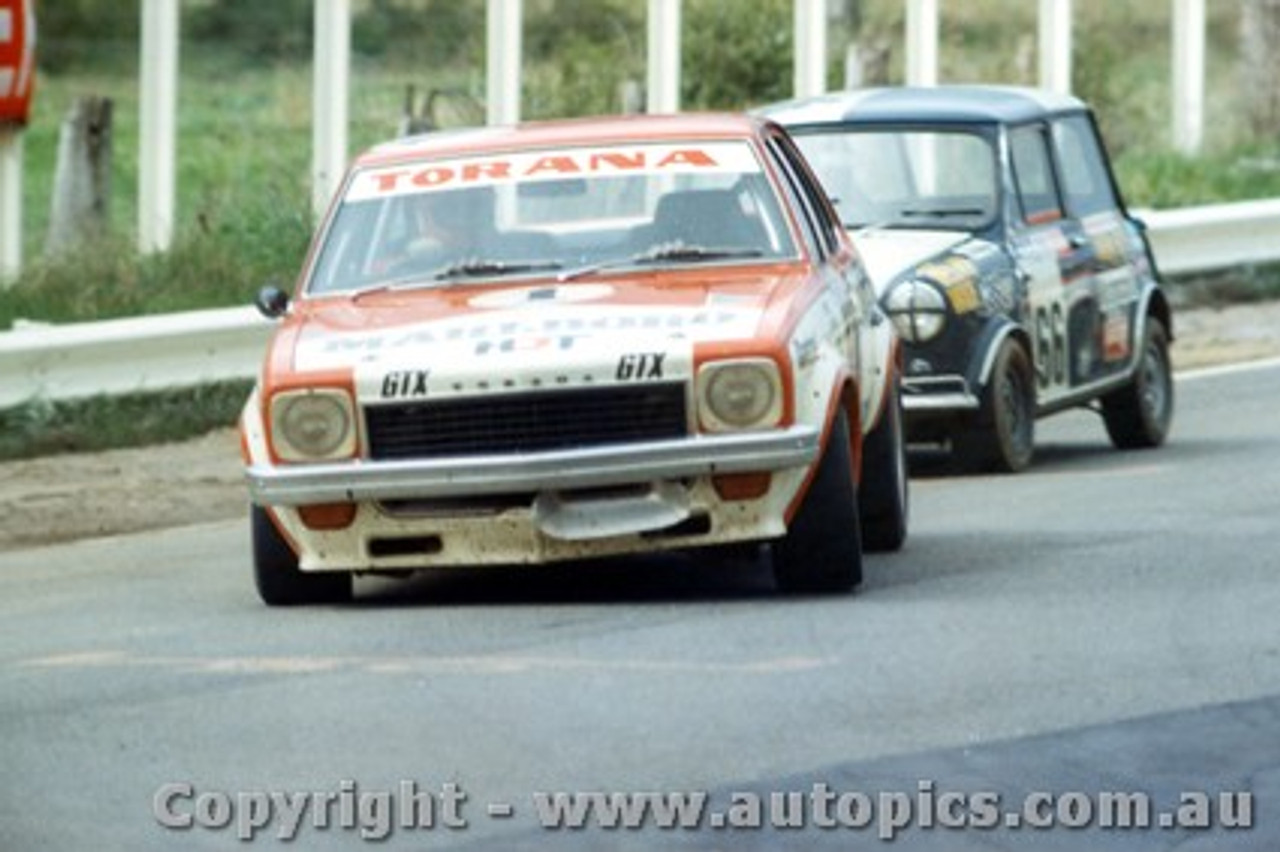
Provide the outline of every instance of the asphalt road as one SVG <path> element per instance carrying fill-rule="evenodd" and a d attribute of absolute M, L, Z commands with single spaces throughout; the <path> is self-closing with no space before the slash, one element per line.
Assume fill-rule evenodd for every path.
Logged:
<path fill-rule="evenodd" d="M 1096 415 L 1077 411 L 1041 422 L 1038 463 L 1018 477 L 959 477 L 928 456 L 915 460 L 911 536 L 901 554 L 868 557 L 866 584 L 852 597 L 778 599 L 763 561 L 663 557 L 559 568 L 442 573 L 405 582 L 361 581 L 355 605 L 284 611 L 262 608 L 252 590 L 245 524 L 221 524 L 0 555 L 0 850 L 246 849 L 236 832 L 256 831 L 254 847 L 272 847 L 288 829 L 288 808 L 304 802 L 295 849 L 358 848 L 385 832 L 381 848 L 1259 849 L 1280 847 L 1280 363 L 1180 378 L 1174 434 L 1165 449 L 1122 454 L 1111 449 Z M 807 828 L 577 831 L 540 829 L 533 796 L 537 792 L 708 791 L 715 806 L 791 792 L 805 797 Z M 1253 829 L 1103 828 L 1087 797 L 1110 791 L 1146 794 L 1164 817 L 1178 804 L 1210 802 L 1215 826 L 1220 793 L 1248 792 Z M 1017 814 L 968 832 L 941 826 L 958 815 L 979 822 L 991 794 Z M 1013 827 L 1028 793 L 1053 793 L 1030 813 L 1077 827 Z M 906 800 L 912 818 L 891 847 L 880 840 Z"/>

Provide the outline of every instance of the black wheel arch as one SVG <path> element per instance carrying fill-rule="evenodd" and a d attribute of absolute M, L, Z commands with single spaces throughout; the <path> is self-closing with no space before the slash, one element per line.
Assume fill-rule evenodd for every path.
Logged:
<path fill-rule="evenodd" d="M 1166 295 L 1162 288 L 1152 286 L 1145 294 L 1139 316 L 1141 325 L 1136 331 L 1135 339 L 1142 339 L 1149 316 L 1159 320 L 1164 328 L 1168 340 L 1171 344 L 1174 339 L 1174 332 L 1172 310 Z"/>
<path fill-rule="evenodd" d="M 1014 340 L 1026 353 L 1034 371 L 1036 366 L 1031 334 L 1024 326 L 1006 317 L 993 317 L 974 346 L 970 356 L 966 377 L 975 393 L 980 395 L 990 379 L 1001 346 L 1007 338 Z"/>

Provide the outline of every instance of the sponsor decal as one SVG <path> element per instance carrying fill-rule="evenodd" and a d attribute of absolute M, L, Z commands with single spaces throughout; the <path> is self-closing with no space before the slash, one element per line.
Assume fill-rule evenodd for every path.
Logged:
<path fill-rule="evenodd" d="M 972 280 L 965 280 L 947 288 L 945 292 L 954 312 L 958 314 L 964 314 L 978 310 L 981 305 L 982 301 L 977 288 Z"/>
<path fill-rule="evenodd" d="M 479 356 L 495 353 L 511 354 L 512 353 L 554 350 L 565 351 L 574 347 L 576 342 L 586 336 L 569 334 L 554 336 L 539 336 L 509 337 L 498 340 L 487 339 L 476 342 L 472 354 Z"/>
<path fill-rule="evenodd" d="M 535 350 L 549 353 L 580 349 L 590 338 L 598 339 L 618 350 L 620 339 L 723 340 L 754 336 L 761 314 L 758 308 L 609 306 L 571 305 L 552 311 L 513 310 L 463 316 L 383 330 L 345 333 L 306 331 L 295 352 L 297 370 L 329 369 L 381 361 L 412 362 L 437 364 L 467 357 L 514 355 Z"/>
<path fill-rule="evenodd" d="M 973 261 L 966 257 L 959 255 L 951 255 L 943 260 L 925 264 L 917 268 L 917 275 L 928 278 L 944 287 L 948 287 L 971 281 L 977 276 L 977 266 Z"/>
<path fill-rule="evenodd" d="M 1104 309 L 1115 309 L 1129 304 L 1136 300 L 1138 293 L 1138 283 L 1132 270 L 1125 265 L 1096 275 L 1096 285 L 1099 302 Z"/>
<path fill-rule="evenodd" d="M 1117 266 L 1126 262 L 1127 252 L 1127 237 L 1122 230 L 1114 229 L 1104 232 L 1091 233 L 1091 237 L 1097 258 L 1100 263 L 1107 266 Z"/>
<path fill-rule="evenodd" d="M 803 370 L 818 360 L 819 352 L 819 343 L 816 337 L 811 335 L 801 338 L 793 339 L 791 343 L 792 360 L 797 369 Z"/>
<path fill-rule="evenodd" d="M 1130 333 L 1131 325 L 1129 315 L 1126 313 L 1108 314 L 1103 326 L 1103 342 L 1104 360 L 1111 362 L 1125 360 L 1130 356 Z"/>
<path fill-rule="evenodd" d="M 977 264 L 967 256 L 956 254 L 949 256 L 942 260 L 925 264 L 917 269 L 917 275 L 935 282 L 943 288 L 955 313 L 962 314 L 976 311 L 983 301 L 976 285 L 979 272 Z"/>

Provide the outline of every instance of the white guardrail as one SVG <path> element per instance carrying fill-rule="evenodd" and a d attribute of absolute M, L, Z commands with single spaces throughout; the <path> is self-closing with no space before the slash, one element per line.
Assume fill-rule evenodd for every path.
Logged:
<path fill-rule="evenodd" d="M 258 371 L 272 322 L 260 316 L 252 306 L 63 325 L 27 324 L 0 334 L 0 409 L 18 405 L 33 399 L 60 400 L 187 387 L 218 381 L 252 378 Z M 1205 272 L 1243 265 L 1280 261 L 1280 203 L 1279 199 L 1157 211 L 1134 211 L 1147 223 L 1158 265 L 1165 275 Z"/>

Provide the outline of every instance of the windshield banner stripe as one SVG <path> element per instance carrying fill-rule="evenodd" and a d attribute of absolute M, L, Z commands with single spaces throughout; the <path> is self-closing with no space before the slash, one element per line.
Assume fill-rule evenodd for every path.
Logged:
<path fill-rule="evenodd" d="M 467 187 L 592 177 L 704 173 L 759 173 L 761 165 L 749 145 L 738 142 L 684 142 L 672 144 L 579 148 L 521 153 L 515 152 L 486 156 L 406 164 L 367 170 L 356 174 L 344 198 L 348 202 Z"/>

